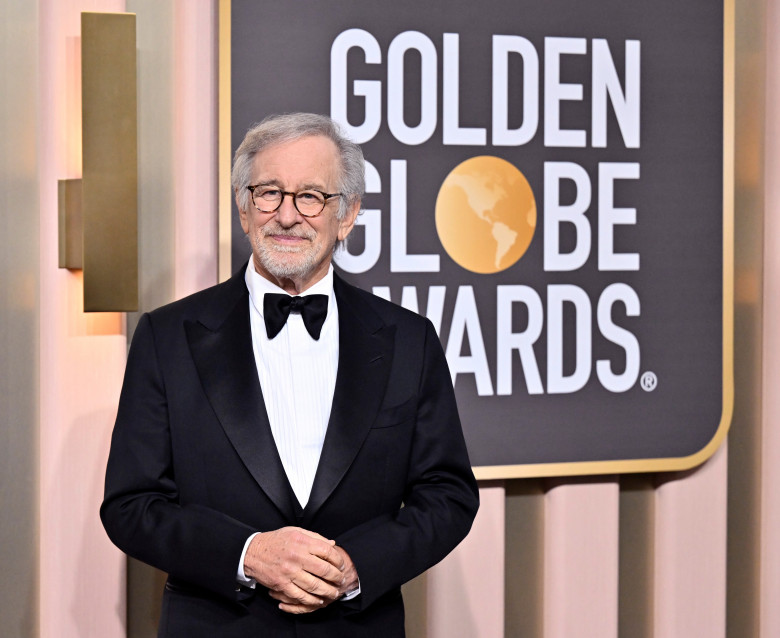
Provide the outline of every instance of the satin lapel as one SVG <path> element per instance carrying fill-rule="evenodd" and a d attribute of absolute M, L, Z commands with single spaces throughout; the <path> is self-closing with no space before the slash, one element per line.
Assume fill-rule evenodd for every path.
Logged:
<path fill-rule="evenodd" d="M 274 503 L 291 521 L 295 519 L 291 490 L 272 435 L 257 374 L 252 345 L 248 295 L 241 274 L 243 290 L 230 297 L 239 297 L 230 305 L 221 305 L 221 309 L 206 311 L 201 321 L 184 323 L 191 353 L 206 395 L 228 437 L 239 456 L 259 485 Z M 221 304 L 229 300 L 220 298 Z"/>
<path fill-rule="evenodd" d="M 334 281 L 339 313 L 339 363 L 332 407 L 327 432 L 309 500 L 303 513 L 303 525 L 309 520 L 331 494 L 348 470 L 364 441 L 380 407 L 391 368 L 395 330 L 382 322 L 372 309 L 364 304 L 361 298 L 335 276 Z"/>

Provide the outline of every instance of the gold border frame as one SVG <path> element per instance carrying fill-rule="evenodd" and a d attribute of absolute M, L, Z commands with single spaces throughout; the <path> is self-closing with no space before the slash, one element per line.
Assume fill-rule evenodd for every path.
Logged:
<path fill-rule="evenodd" d="M 720 423 L 712 439 L 700 451 L 684 457 L 505 465 L 477 466 L 473 468 L 476 478 L 482 480 L 540 477 L 614 474 L 686 470 L 701 464 L 711 457 L 726 437 L 732 420 L 734 401 L 734 227 L 735 79 L 735 0 L 724 0 L 724 54 L 723 152 L 723 326 L 723 403 Z M 230 108 L 231 42 L 230 38 L 231 0 L 220 0 L 219 5 L 219 277 L 221 282 L 230 276 L 231 238 L 231 194 L 230 187 L 231 135 Z"/>

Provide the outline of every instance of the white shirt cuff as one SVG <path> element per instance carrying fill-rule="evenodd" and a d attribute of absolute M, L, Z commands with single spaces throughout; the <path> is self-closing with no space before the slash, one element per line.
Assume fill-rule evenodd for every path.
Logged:
<path fill-rule="evenodd" d="M 256 532 L 249 536 L 245 543 L 240 559 L 237 571 L 237 577 L 236 579 L 239 584 L 253 589 L 256 587 L 256 580 L 252 578 L 248 578 L 245 574 L 244 569 L 244 564 L 245 556 L 252 539 L 261 532 Z"/>
<path fill-rule="evenodd" d="M 358 583 L 357 588 L 345 594 L 341 597 L 340 601 L 347 601 L 352 599 L 356 597 L 361 593 L 361 589 L 359 580 L 358 578 Z"/>

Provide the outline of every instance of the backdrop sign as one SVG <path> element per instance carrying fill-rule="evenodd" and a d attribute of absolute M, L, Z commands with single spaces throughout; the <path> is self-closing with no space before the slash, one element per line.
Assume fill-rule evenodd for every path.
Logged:
<path fill-rule="evenodd" d="M 724 147 L 726 94 L 724 6 L 710 0 L 673 1 L 613 0 L 585 4 L 576 0 L 456 2 L 398 0 L 388 3 L 343 0 L 332 4 L 311 0 L 280 3 L 231 1 L 231 149 L 235 149 L 249 126 L 271 112 L 312 111 L 331 114 L 365 151 L 368 193 L 348 250 L 336 254 L 336 265 L 347 280 L 427 316 L 435 325 L 447 354 L 472 460 L 481 478 L 675 469 L 692 466 L 713 452 L 729 426 L 732 398 L 731 203 L 724 198 L 730 149 Z M 234 215 L 232 264 L 238 269 L 251 253 Z"/>

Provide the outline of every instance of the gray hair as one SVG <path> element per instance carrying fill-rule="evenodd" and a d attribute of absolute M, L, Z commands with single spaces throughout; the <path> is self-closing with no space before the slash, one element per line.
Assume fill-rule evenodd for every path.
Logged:
<path fill-rule="evenodd" d="M 352 205 L 361 200 L 365 190 L 365 169 L 362 149 L 343 135 L 337 123 L 328 116 L 310 113 L 289 113 L 269 116 L 251 127 L 234 155 L 231 178 L 232 186 L 243 209 L 247 210 L 251 203 L 251 196 L 246 187 L 251 184 L 253 163 L 256 154 L 269 147 L 306 137 L 319 135 L 329 138 L 336 146 L 341 162 L 338 190 L 342 195 L 339 199 L 338 219 L 343 219 Z"/>

